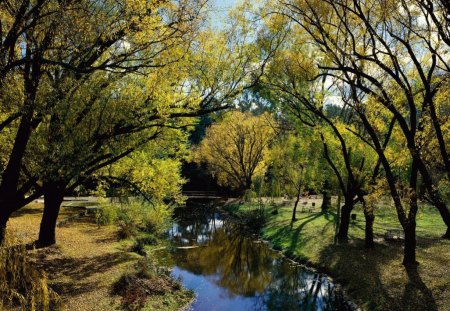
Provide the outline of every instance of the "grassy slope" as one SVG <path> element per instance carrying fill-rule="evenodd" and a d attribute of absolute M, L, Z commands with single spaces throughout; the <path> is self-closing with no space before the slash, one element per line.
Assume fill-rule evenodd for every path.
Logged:
<path fill-rule="evenodd" d="M 357 221 L 352 222 L 349 234 L 351 239 L 348 245 L 336 245 L 333 238 L 335 230 L 335 212 L 323 213 L 298 213 L 298 220 L 291 226 L 291 207 L 281 207 L 278 215 L 270 215 L 268 222 L 262 231 L 264 238 L 269 239 L 275 248 L 281 249 L 289 256 L 318 267 L 327 272 L 346 288 L 347 293 L 364 309 L 375 310 L 450 310 L 450 242 L 438 238 L 445 232 L 445 226 L 437 213 L 429 208 L 422 208 L 418 216 L 418 239 L 417 256 L 420 263 L 418 267 L 407 272 L 402 264 L 402 244 L 395 242 L 385 242 L 382 237 L 387 228 L 400 228 L 395 214 L 390 209 L 379 209 L 374 227 L 377 245 L 375 249 L 369 250 L 363 248 L 364 226 L 364 218 L 360 207 L 356 208 Z"/>
<path fill-rule="evenodd" d="M 125 271 L 129 271 L 140 256 L 129 251 L 132 241 L 117 241 L 115 227 L 109 226 L 98 228 L 91 219 L 84 217 L 64 227 L 57 228 L 57 245 L 45 249 L 32 251 L 32 255 L 37 265 L 43 268 L 47 273 L 50 285 L 53 289 L 61 295 L 67 310 L 107 310 L 120 309 L 120 297 L 111 294 L 111 287 Z M 27 207 L 13 217 L 8 224 L 8 230 L 18 235 L 26 242 L 35 241 L 38 232 L 42 206 L 34 204 Z M 148 301 L 148 310 L 154 310 L 157 305 L 159 310 L 178 310 L 192 300 L 192 295 L 184 290 L 176 293 L 170 293 L 163 296 L 151 296 Z M 76 210 L 63 208 L 59 219 L 63 219 L 80 211 Z"/>

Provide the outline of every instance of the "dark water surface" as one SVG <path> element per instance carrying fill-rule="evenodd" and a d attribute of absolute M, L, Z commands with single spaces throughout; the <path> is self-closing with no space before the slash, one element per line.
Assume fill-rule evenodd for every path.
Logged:
<path fill-rule="evenodd" d="M 267 244 L 260 241 L 255 234 L 249 233 L 248 229 L 232 220 L 225 219 L 218 213 L 214 211 L 201 212 L 185 209 L 177 214 L 177 218 L 168 234 L 176 247 L 170 252 L 171 262 L 175 265 L 172 274 L 175 278 L 180 278 L 185 287 L 195 291 L 197 298 L 190 310 L 201 311 L 276 310 L 344 310 L 348 308 L 328 278 L 299 265 L 294 264 L 269 248 Z"/>

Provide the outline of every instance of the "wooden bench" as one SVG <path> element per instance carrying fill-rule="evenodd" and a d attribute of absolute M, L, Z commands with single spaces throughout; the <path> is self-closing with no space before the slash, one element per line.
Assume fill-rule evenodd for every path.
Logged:
<path fill-rule="evenodd" d="M 94 213 L 97 212 L 98 208 L 98 206 L 86 206 L 85 209 L 85 214 L 86 216 Z"/>
<path fill-rule="evenodd" d="M 307 206 L 301 208 L 301 212 L 306 212 L 310 213 L 314 212 L 314 207 L 310 206 L 312 207 L 305 207 Z"/>
<path fill-rule="evenodd" d="M 385 233 L 384 235 L 384 239 L 390 241 L 399 241 L 404 240 L 405 237 L 404 234 L 403 230 L 399 229 L 388 229 Z"/>

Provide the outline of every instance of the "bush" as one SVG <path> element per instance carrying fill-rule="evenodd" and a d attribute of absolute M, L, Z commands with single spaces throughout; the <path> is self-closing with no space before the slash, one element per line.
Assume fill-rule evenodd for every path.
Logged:
<path fill-rule="evenodd" d="M 98 208 L 96 212 L 96 221 L 98 225 L 109 225 L 113 223 L 114 223 L 117 218 L 117 206 L 113 205 L 106 205 Z"/>
<path fill-rule="evenodd" d="M 62 309 L 62 304 L 57 294 L 47 286 L 47 280 L 44 272 L 33 267 L 28 260 L 26 249 L 24 244 L 20 244 L 19 241 L 8 238 L 0 249 L 0 311 L 4 306 L 13 308 L 19 306 L 21 310 L 58 310 Z"/>
<path fill-rule="evenodd" d="M 177 281 L 170 278 L 168 269 L 158 267 L 151 258 L 145 257 L 138 261 L 133 272 L 129 272 L 122 276 L 113 286 L 113 293 L 122 296 L 122 305 L 125 310 L 140 310 L 144 307 L 148 297 L 155 295 L 164 295 L 170 292 L 176 291 L 181 289 L 181 284 Z"/>
<path fill-rule="evenodd" d="M 169 228 L 172 217 L 173 208 L 165 204 L 156 204 L 152 206 L 147 206 L 145 213 L 143 216 L 143 225 L 144 231 L 150 233 L 154 234 L 159 235 L 165 232 Z"/>
<path fill-rule="evenodd" d="M 151 235 L 150 235 L 142 237 L 138 238 L 137 238 L 131 250 L 133 252 L 135 252 L 141 255 L 146 255 L 145 248 L 146 245 L 155 245 L 158 243 L 158 239 L 155 237 Z"/>
<path fill-rule="evenodd" d="M 169 227 L 173 208 L 169 205 L 161 203 L 154 203 L 137 200 L 132 200 L 125 204 L 114 204 L 104 206 L 98 209 L 96 216 L 98 225 L 106 225 L 114 223 L 119 227 L 119 238 L 131 238 L 137 236 L 140 230 L 141 231 L 157 235 L 161 234 Z"/>
<path fill-rule="evenodd" d="M 256 193 L 250 189 L 246 190 L 245 191 L 243 197 L 244 202 L 250 202 L 256 197 Z"/>

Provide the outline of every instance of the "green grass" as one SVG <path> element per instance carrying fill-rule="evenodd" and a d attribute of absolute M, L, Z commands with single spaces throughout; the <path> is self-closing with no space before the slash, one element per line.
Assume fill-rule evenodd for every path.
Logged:
<path fill-rule="evenodd" d="M 286 255 L 325 271 L 344 287 L 347 293 L 362 309 L 371 310 L 450 310 L 450 276 L 448 269 L 450 262 L 450 241 L 438 238 L 445 232 L 445 226 L 438 213 L 432 207 L 422 207 L 417 217 L 417 258 L 420 264 L 416 269 L 407 269 L 401 264 L 403 252 L 401 242 L 385 242 L 382 236 L 387 229 L 401 228 L 394 211 L 386 207 L 377 208 L 374 228 L 376 247 L 372 249 L 364 249 L 364 217 L 360 206 L 355 207 L 356 221 L 352 221 L 349 232 L 350 240 L 348 244 L 335 244 L 334 238 L 336 227 L 336 211 L 332 210 L 326 213 L 297 213 L 298 220 L 291 225 L 292 207 L 281 207 L 277 215 L 271 215 L 272 207 L 267 210 L 268 220 L 261 233 L 264 238 L 270 241 L 274 248 L 282 250 Z M 234 212 L 251 209 L 249 205 L 233 208 Z"/>

